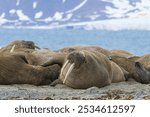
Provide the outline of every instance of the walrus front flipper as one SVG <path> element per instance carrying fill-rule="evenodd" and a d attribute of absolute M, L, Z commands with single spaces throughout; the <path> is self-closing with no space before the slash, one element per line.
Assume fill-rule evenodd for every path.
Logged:
<path fill-rule="evenodd" d="M 138 75 L 138 77 L 134 77 L 137 79 L 134 79 L 138 82 L 145 84 L 149 84 L 150 82 L 150 72 L 139 62 L 135 62 L 136 74 L 132 74 L 134 75 Z"/>
<path fill-rule="evenodd" d="M 46 67 L 51 65 L 58 64 L 60 65 L 61 63 L 56 59 L 51 57 L 48 61 L 41 65 L 41 66 Z"/>
<path fill-rule="evenodd" d="M 54 86 L 53 87 L 57 85 L 58 84 L 63 84 L 63 82 L 59 79 L 57 79 L 51 83 L 50 86 Z"/>
<path fill-rule="evenodd" d="M 55 53 L 54 56 L 53 54 L 51 58 L 50 56 L 50 59 L 48 61 L 41 65 L 41 66 L 46 67 L 52 65 L 57 64 L 61 66 L 63 65 L 65 58 L 67 54 L 63 53 Z"/>

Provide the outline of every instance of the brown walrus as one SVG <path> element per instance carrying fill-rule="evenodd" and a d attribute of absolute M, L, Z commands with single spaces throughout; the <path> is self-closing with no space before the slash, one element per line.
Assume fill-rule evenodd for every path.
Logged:
<path fill-rule="evenodd" d="M 122 57 L 129 58 L 134 56 L 135 55 L 127 51 L 123 50 L 113 49 L 115 50 L 112 50 L 110 51 L 112 56 L 118 56 Z"/>
<path fill-rule="evenodd" d="M 103 55 L 110 56 L 111 54 L 111 52 L 109 50 L 102 48 L 98 46 L 88 45 L 78 45 L 74 46 L 71 46 L 60 49 L 55 52 L 65 53 L 69 53 L 77 50 L 80 51 L 84 50 L 91 51 L 95 51 L 105 54 Z"/>
<path fill-rule="evenodd" d="M 100 87 L 98 88 L 111 84 L 111 82 L 116 82 L 125 81 L 124 76 L 118 65 L 117 65 L 109 60 L 105 55 L 96 51 L 90 52 L 92 51 L 81 50 L 83 51 L 76 51 L 69 53 L 65 59 L 65 62 L 61 70 L 61 72 L 58 80 L 54 81 L 52 84 L 53 86 L 57 84 L 58 83 L 62 83 L 70 87 L 78 89 L 83 89 L 88 88 L 93 86 Z M 119 72 L 118 73 L 118 74 L 115 73 Z"/>
<path fill-rule="evenodd" d="M 52 66 L 44 67 L 40 66 L 36 66 L 28 64 L 26 57 L 24 55 L 16 54 L 9 54 L 1 56 L 0 57 L 0 84 L 4 85 L 15 84 L 28 84 L 39 85 L 43 85 L 50 84 L 50 83 L 58 78 L 60 70 L 60 66 L 56 64 Z"/>
<path fill-rule="evenodd" d="M 17 40 L 12 42 L 6 46 L 1 48 L 0 51 L 1 54 L 16 52 L 25 52 L 29 53 L 34 51 L 36 48 L 39 49 L 41 49 L 39 47 L 35 45 L 35 43 L 31 41 Z"/>
<path fill-rule="evenodd" d="M 66 56 L 70 53 L 74 51 L 80 51 L 84 50 L 92 52 L 94 51 L 95 53 L 95 51 L 103 54 L 107 56 L 108 57 L 112 54 L 109 52 L 110 51 L 103 48 L 96 46 L 83 46 L 79 45 L 77 46 L 72 46 L 63 48 L 55 51 L 55 52 L 49 60 L 42 64 L 40 65 L 45 66 L 51 65 L 55 63 L 56 63 L 62 66 L 64 63 Z"/>
<path fill-rule="evenodd" d="M 23 54 L 26 58 L 29 64 L 34 65 L 40 65 L 47 61 L 51 58 L 52 55 L 53 57 L 54 52 L 51 51 L 47 49 L 41 49 L 34 44 L 35 43 L 31 41 L 17 40 L 18 41 L 14 41 L 9 44 L 5 47 L 2 48 L 2 50 L 0 50 L 0 55 L 1 55 L 5 54 L 4 55 L 12 53 L 17 54 Z M 38 48 L 38 50 L 35 49 Z"/>
<path fill-rule="evenodd" d="M 111 60 L 116 63 L 116 64 L 120 66 L 120 67 L 124 73 L 125 76 L 128 80 L 128 78 L 132 78 L 136 80 L 138 82 L 143 83 L 145 84 L 150 83 L 150 72 L 139 62 L 135 62 L 128 59 L 124 57 L 115 56 L 111 56 Z"/>
<path fill-rule="evenodd" d="M 135 61 L 142 63 L 146 69 L 148 69 L 150 72 L 150 54 L 147 54 L 143 56 L 137 60 Z"/>

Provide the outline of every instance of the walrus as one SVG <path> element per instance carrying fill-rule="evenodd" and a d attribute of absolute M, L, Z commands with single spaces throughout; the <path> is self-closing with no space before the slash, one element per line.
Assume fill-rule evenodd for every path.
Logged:
<path fill-rule="evenodd" d="M 61 72 L 59 76 L 59 79 L 53 82 L 51 85 L 54 86 L 59 83 L 62 83 L 70 87 L 77 89 L 85 89 L 93 86 L 100 87 L 98 88 L 103 87 L 107 85 L 109 85 L 113 82 L 117 82 L 124 81 L 124 76 L 122 72 L 118 66 L 114 63 L 109 60 L 105 55 L 96 51 L 90 52 L 92 51 L 81 50 L 83 51 L 74 51 L 69 54 L 65 59 L 65 62 L 61 70 Z M 118 72 L 118 74 L 115 73 Z"/>
<path fill-rule="evenodd" d="M 111 59 L 110 60 L 114 62 L 119 66 L 120 66 L 120 67 L 124 73 L 124 74 L 126 78 L 126 79 L 133 78 L 135 81 L 146 84 L 150 82 L 150 74 L 148 70 L 139 62 L 135 62 L 128 59 L 124 57 L 116 56 L 111 56 Z"/>
<path fill-rule="evenodd" d="M 42 66 L 46 66 L 51 65 L 55 63 L 56 63 L 62 66 L 64 63 L 64 59 L 65 61 L 66 56 L 72 52 L 77 51 L 81 51 L 85 50 L 87 51 L 94 52 L 96 51 L 105 55 L 108 57 L 112 54 L 109 52 L 109 50 L 96 46 L 92 46 L 88 45 L 86 46 L 76 45 L 78 46 L 73 46 L 67 47 L 60 49 L 56 50 L 55 53 L 56 54 L 53 54 L 51 58 L 44 63 L 40 65 Z"/>
<path fill-rule="evenodd" d="M 129 52 L 124 50 L 115 49 L 110 51 L 112 56 L 118 56 L 128 58 L 135 56 L 135 55 Z"/>
<path fill-rule="evenodd" d="M 119 82 L 127 80 L 126 79 L 126 78 L 123 71 L 115 62 L 111 61 L 112 73 L 113 73 L 112 76 L 112 83 L 116 83 Z"/>
<path fill-rule="evenodd" d="M 44 67 L 40 66 L 36 66 L 28 64 L 28 62 L 25 56 L 21 54 L 9 54 L 1 56 L 0 57 L 0 84 L 2 85 L 19 84 L 26 84 L 41 85 L 45 85 L 49 84 L 58 78 L 60 71 L 60 66 L 56 64 L 52 65 L 53 66 Z"/>
<path fill-rule="evenodd" d="M 29 64 L 34 65 L 41 65 L 50 60 L 55 56 L 56 52 L 48 51 L 50 50 L 40 49 L 42 50 L 38 50 L 31 52 L 33 53 L 21 53 L 25 55 Z"/>
<path fill-rule="evenodd" d="M 35 45 L 35 43 L 31 41 L 17 40 L 12 42 L 6 46 L 1 48 L 0 51 L 1 54 L 9 53 L 16 52 L 25 52 L 29 53 L 32 52 L 36 49 L 41 49 L 39 47 Z"/>
<path fill-rule="evenodd" d="M 111 54 L 111 52 L 109 50 L 102 48 L 98 46 L 90 45 L 74 45 L 76 46 L 71 46 L 63 48 L 56 50 L 56 52 L 65 53 L 69 53 L 77 50 L 80 51 L 84 50 L 91 51 L 96 51 L 102 53 L 107 56 L 110 56 Z"/>
<path fill-rule="evenodd" d="M 138 62 L 142 63 L 146 69 L 150 71 L 150 54 L 147 54 L 143 56 L 136 60 Z"/>
<path fill-rule="evenodd" d="M 5 47 L 4 46 L 0 52 L 1 57 L 4 53 L 4 55 L 12 53 L 17 54 L 23 54 L 26 58 L 29 64 L 34 65 L 40 65 L 44 63 L 50 59 L 53 55 L 56 52 L 53 52 L 48 49 L 41 49 L 37 46 L 36 46 L 34 42 L 31 41 L 18 40 L 14 41 L 9 44 Z"/>

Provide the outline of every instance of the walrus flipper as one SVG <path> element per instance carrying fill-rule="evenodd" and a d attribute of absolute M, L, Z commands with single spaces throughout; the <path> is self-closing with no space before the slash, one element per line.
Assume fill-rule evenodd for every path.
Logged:
<path fill-rule="evenodd" d="M 46 67 L 52 65 L 57 64 L 61 66 L 63 65 L 66 55 L 64 54 L 56 54 L 52 57 L 50 57 L 50 59 L 48 61 L 41 65 L 41 66 Z"/>
<path fill-rule="evenodd" d="M 45 67 L 56 64 L 61 65 L 63 64 L 61 63 L 56 59 L 54 58 L 50 58 L 47 62 L 43 63 L 41 66 Z"/>
<path fill-rule="evenodd" d="M 59 79 L 57 79 L 51 83 L 50 86 L 54 86 L 53 87 L 57 85 L 58 84 L 63 84 L 63 82 Z"/>

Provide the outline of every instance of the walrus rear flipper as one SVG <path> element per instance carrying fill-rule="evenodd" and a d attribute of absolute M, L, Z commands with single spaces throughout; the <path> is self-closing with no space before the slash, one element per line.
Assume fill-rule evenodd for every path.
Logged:
<path fill-rule="evenodd" d="M 137 71 L 136 70 L 136 74 L 137 74 L 139 79 L 136 78 L 135 80 L 138 82 L 145 84 L 149 84 L 150 82 L 150 72 L 139 62 L 135 62 L 135 67 Z"/>
<path fill-rule="evenodd" d="M 58 84 L 63 84 L 63 82 L 59 79 L 57 79 L 51 83 L 50 86 L 54 86 L 53 87 L 57 85 Z"/>

